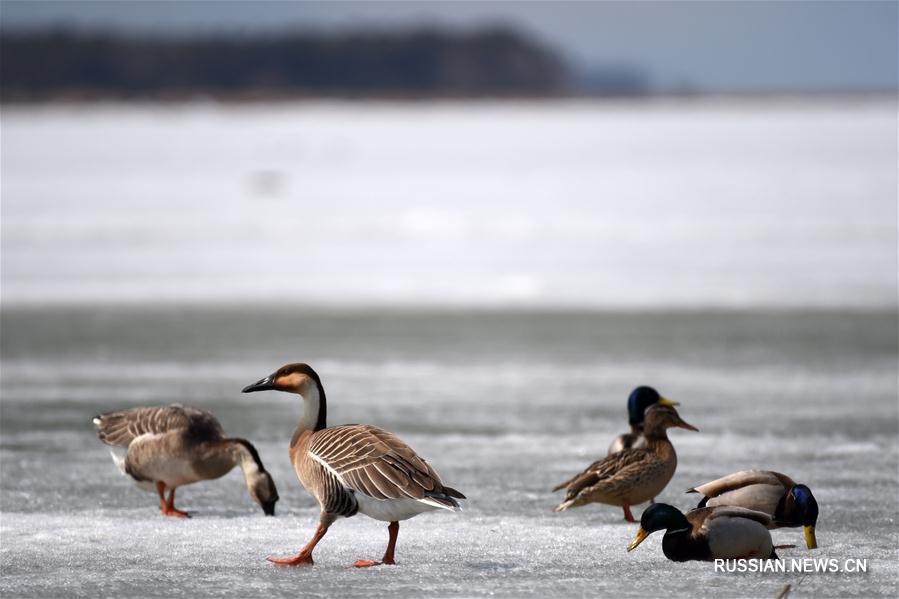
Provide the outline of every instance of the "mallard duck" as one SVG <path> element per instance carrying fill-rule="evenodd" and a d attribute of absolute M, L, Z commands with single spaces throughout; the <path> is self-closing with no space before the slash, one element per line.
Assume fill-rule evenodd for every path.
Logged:
<path fill-rule="evenodd" d="M 175 508 L 174 503 L 175 490 L 180 486 L 221 477 L 237 466 L 242 467 L 250 497 L 260 505 L 266 515 L 274 515 L 278 495 L 273 479 L 265 469 L 256 449 L 248 440 L 237 438 L 226 438 L 218 420 L 209 412 L 179 405 L 153 407 L 142 407 L 98 415 L 93 420 L 99 439 L 107 444 L 128 449 L 123 457 L 113 451 L 113 460 L 123 473 L 142 489 L 159 493 L 161 513 L 168 516 L 189 517 L 189 513 Z"/>
<path fill-rule="evenodd" d="M 676 427 L 694 431 L 698 429 L 682 420 L 674 407 L 656 403 L 646 410 L 645 429 L 646 447 L 622 450 L 590 465 L 581 473 L 557 486 L 552 490 L 567 489 L 566 499 L 554 508 L 556 512 L 594 502 L 599 502 L 622 507 L 626 521 L 636 522 L 630 510 L 630 506 L 650 500 L 665 488 L 675 472 L 677 459 L 675 451 L 667 436 L 667 428 Z"/>
<path fill-rule="evenodd" d="M 679 405 L 679 403 L 661 396 L 653 387 L 641 386 L 634 389 L 628 397 L 628 412 L 631 431 L 618 436 L 613 441 L 608 450 L 607 456 L 625 449 L 645 447 L 646 443 L 643 435 L 645 412 L 648 407 L 657 404 L 673 406 Z"/>
<path fill-rule="evenodd" d="M 666 530 L 662 544 L 664 556 L 673 561 L 711 561 L 719 559 L 777 558 L 768 527 L 771 518 L 764 513 L 737 507 L 699 508 L 684 514 L 673 506 L 658 502 L 645 510 L 641 517 L 640 526 L 634 539 L 626 548 L 630 552 L 655 531 Z"/>
<path fill-rule="evenodd" d="M 769 528 L 792 527 L 803 526 L 805 539 L 808 549 L 813 549 L 817 547 L 815 528 L 819 511 L 817 502 L 810 489 L 805 484 L 797 484 L 789 477 L 778 472 L 762 470 L 748 470 L 734 473 L 688 490 L 687 493 L 700 493 L 704 496 L 697 507 L 737 506 L 766 513 L 772 518 Z"/>
<path fill-rule="evenodd" d="M 394 434 L 372 425 L 353 424 L 328 427 L 326 419 L 326 396 L 319 376 L 309 365 L 299 363 L 283 366 L 272 374 L 244 388 L 243 393 L 276 390 L 300 394 L 304 400 L 304 411 L 290 442 L 289 456 L 300 482 L 320 504 L 319 524 L 312 540 L 295 556 L 284 558 L 267 558 L 273 563 L 287 565 L 313 565 L 312 551 L 338 517 L 348 518 L 360 513 L 388 523 L 389 540 L 385 553 L 380 562 L 359 559 L 354 566 L 366 567 L 384 564 L 395 564 L 395 548 L 400 521 L 428 511 L 440 509 L 455 511 L 459 509 L 458 499 L 466 499 L 462 493 L 443 484 L 436 471 L 410 447 Z"/>

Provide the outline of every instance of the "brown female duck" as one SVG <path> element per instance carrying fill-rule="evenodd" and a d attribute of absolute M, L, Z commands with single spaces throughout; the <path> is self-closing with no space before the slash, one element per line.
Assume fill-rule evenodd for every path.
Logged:
<path fill-rule="evenodd" d="M 677 463 L 676 453 L 667 435 L 667 428 L 676 427 L 694 431 L 699 430 L 682 420 L 673 406 L 654 404 L 646 411 L 644 435 L 646 440 L 646 447 L 622 450 L 592 464 L 579 474 L 555 487 L 554 491 L 564 488 L 567 490 L 566 498 L 553 510 L 558 512 L 590 503 L 599 502 L 622 507 L 626 521 L 635 522 L 629 506 L 650 500 L 663 490 L 674 474 Z"/>

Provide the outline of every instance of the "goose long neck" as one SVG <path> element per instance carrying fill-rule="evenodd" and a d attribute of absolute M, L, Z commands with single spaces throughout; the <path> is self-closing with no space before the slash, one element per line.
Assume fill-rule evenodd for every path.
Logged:
<path fill-rule="evenodd" d="M 304 409 L 303 414 L 297 427 L 297 433 L 308 431 L 317 431 L 326 428 L 327 424 L 327 418 L 326 399 L 324 389 L 319 380 L 314 380 L 312 384 L 307 385 L 305 389 L 301 394 L 304 400 Z"/>
<path fill-rule="evenodd" d="M 225 440 L 229 450 L 228 452 L 234 464 L 240 467 L 244 475 L 248 480 L 252 477 L 264 472 L 265 470 L 258 453 L 254 446 L 244 439 L 234 438 Z"/>

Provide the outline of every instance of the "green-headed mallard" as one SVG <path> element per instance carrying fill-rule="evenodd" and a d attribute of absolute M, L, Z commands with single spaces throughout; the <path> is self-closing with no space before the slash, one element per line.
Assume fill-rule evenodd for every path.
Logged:
<path fill-rule="evenodd" d="M 631 432 L 620 435 L 614 439 L 608 450 L 607 456 L 625 449 L 645 447 L 646 443 L 643 434 L 645 413 L 646 409 L 653 405 L 658 404 L 673 406 L 679 405 L 679 403 L 661 396 L 653 387 L 641 386 L 634 389 L 628 397 L 628 413 Z"/>
<path fill-rule="evenodd" d="M 699 430 L 682 420 L 674 407 L 656 403 L 646 411 L 644 435 L 646 440 L 646 447 L 622 450 L 590 465 L 581 473 L 557 486 L 552 490 L 567 489 L 566 499 L 554 508 L 557 512 L 594 502 L 599 502 L 623 507 L 626 520 L 635 522 L 629 506 L 650 500 L 663 490 L 674 474 L 677 463 L 676 453 L 667 435 L 667 428 L 676 427 L 694 431 Z"/>
<path fill-rule="evenodd" d="M 189 517 L 188 513 L 174 508 L 174 494 L 177 487 L 204 480 L 219 478 L 238 466 L 243 470 L 249 494 L 263 509 L 265 515 L 274 515 L 278 494 L 273 480 L 264 467 L 255 447 L 244 439 L 226 438 L 218 420 L 210 412 L 179 405 L 153 407 L 141 407 L 96 416 L 93 420 L 99 438 L 108 445 L 128 448 L 123 457 L 113 452 L 113 459 L 120 470 L 141 488 L 150 491 L 155 490 L 159 495 L 161 512 L 168 516 Z M 163 496 L 168 488 L 168 497 Z"/>
<path fill-rule="evenodd" d="M 792 527 L 803 526 L 808 549 L 813 549 L 817 547 L 815 528 L 818 515 L 818 504 L 809 488 L 803 484 L 796 484 L 791 478 L 778 472 L 762 470 L 747 470 L 734 473 L 710 482 L 689 489 L 687 493 L 700 493 L 705 496 L 699 503 L 697 507 L 736 506 L 767 513 L 772 519 L 769 528 Z"/>
<path fill-rule="evenodd" d="M 771 520 L 767 514 L 738 507 L 698 508 L 685 514 L 669 504 L 657 503 L 652 505 L 643 512 L 637 534 L 626 550 L 632 551 L 652 533 L 661 530 L 666 530 L 662 544 L 664 555 L 671 561 L 712 561 L 716 559 L 759 559 L 776 558 L 771 537 L 767 527 Z"/>
<path fill-rule="evenodd" d="M 348 518 L 360 513 L 375 519 L 388 522 L 389 539 L 386 551 L 381 561 L 359 560 L 354 565 L 361 567 L 395 563 L 394 554 L 400 521 L 436 509 L 459 510 L 457 499 L 466 499 L 462 493 L 443 484 L 436 471 L 411 448 L 394 434 L 371 425 L 353 424 L 328 427 L 326 420 L 326 399 L 324 389 L 318 374 L 305 363 L 285 365 L 272 374 L 244 388 L 243 393 L 274 390 L 299 394 L 303 398 L 304 410 L 290 443 L 289 456 L 299 480 L 320 504 L 319 525 L 313 537 L 297 555 L 285 558 L 267 558 L 273 563 L 285 565 L 311 565 L 313 551 L 332 523 L 340 517 Z"/>

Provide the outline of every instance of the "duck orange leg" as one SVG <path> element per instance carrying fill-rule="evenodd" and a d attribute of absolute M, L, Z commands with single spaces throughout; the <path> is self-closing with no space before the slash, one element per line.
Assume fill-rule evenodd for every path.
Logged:
<path fill-rule="evenodd" d="M 398 521 L 393 521 L 388 525 L 389 539 L 387 548 L 381 562 L 378 562 L 370 560 L 357 560 L 354 565 L 355 567 L 360 568 L 381 565 L 395 565 L 394 555 L 396 542 L 398 535 L 399 525 Z"/>
<path fill-rule="evenodd" d="M 275 558 L 270 556 L 266 558 L 270 562 L 281 565 L 299 566 L 300 565 L 313 565 L 312 553 L 314 548 L 327 532 L 328 527 L 320 523 L 313 537 L 301 551 L 295 556 L 284 558 Z"/>
<path fill-rule="evenodd" d="M 174 516 L 184 518 L 189 518 L 190 516 L 188 512 L 179 510 L 174 507 L 174 500 L 175 488 L 171 488 L 168 497 L 162 510 L 162 513 L 167 516 Z M 157 482 L 157 489 L 162 496 L 162 490 L 165 485 L 161 482 Z"/>
<path fill-rule="evenodd" d="M 624 516 L 625 520 L 629 522 L 635 523 L 637 522 L 633 516 L 630 510 L 630 505 L 626 503 L 623 506 Z"/>

